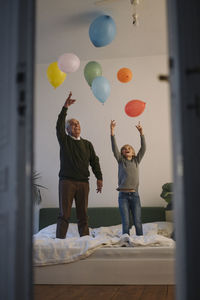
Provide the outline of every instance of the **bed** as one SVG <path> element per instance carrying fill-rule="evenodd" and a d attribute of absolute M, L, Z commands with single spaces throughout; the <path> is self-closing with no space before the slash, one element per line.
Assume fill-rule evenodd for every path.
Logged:
<path fill-rule="evenodd" d="M 77 229 L 76 220 L 75 208 L 72 208 L 70 224 L 66 240 L 55 239 L 55 234 L 56 222 L 58 214 L 58 208 L 41 208 L 40 215 L 39 233 L 34 236 L 34 259 L 33 263 L 34 273 L 34 284 L 98 284 L 105 285 L 122 284 L 126 285 L 139 284 L 175 284 L 174 275 L 174 258 L 175 242 L 171 237 L 173 230 L 173 223 L 165 221 L 165 209 L 162 207 L 142 207 L 142 220 L 144 232 L 144 237 L 135 237 L 134 226 L 132 226 L 130 236 L 121 234 L 121 220 L 118 207 L 89 207 L 88 212 L 90 232 L 90 236 L 79 238 Z M 56 252 L 56 260 L 51 259 Z M 71 249 L 73 249 L 72 255 L 68 255 L 68 249 L 70 254 Z"/>

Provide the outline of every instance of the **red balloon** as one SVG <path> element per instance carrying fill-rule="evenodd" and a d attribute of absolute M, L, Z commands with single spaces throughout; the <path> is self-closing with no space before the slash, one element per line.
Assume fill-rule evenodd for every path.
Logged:
<path fill-rule="evenodd" d="M 140 100 L 132 100 L 128 102 L 125 106 L 125 112 L 128 116 L 132 117 L 136 117 L 143 113 L 143 112 L 145 108 L 146 103 Z"/>

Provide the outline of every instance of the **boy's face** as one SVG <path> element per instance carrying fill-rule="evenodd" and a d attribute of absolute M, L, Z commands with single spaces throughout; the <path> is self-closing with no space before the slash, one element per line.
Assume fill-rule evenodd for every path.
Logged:
<path fill-rule="evenodd" d="M 132 146 L 128 145 L 124 145 L 121 150 L 121 153 L 126 159 L 131 160 L 134 155 L 135 157 L 135 152 Z"/>

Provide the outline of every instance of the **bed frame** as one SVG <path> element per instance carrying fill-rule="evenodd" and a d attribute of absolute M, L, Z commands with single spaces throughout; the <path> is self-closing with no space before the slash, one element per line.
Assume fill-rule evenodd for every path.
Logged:
<path fill-rule="evenodd" d="M 160 256 L 158 248 L 155 248 L 155 252 L 151 254 L 151 257 L 145 254 L 148 249 L 136 248 L 120 248 L 120 257 L 115 253 L 114 257 L 113 254 L 112 249 L 108 250 L 108 257 L 103 259 L 101 257 L 101 251 L 104 250 L 100 248 L 94 253 L 86 259 L 83 259 L 73 263 L 45 266 L 40 266 L 34 267 L 34 284 L 87 284 L 116 285 L 149 284 L 174 284 L 174 258 L 173 251 L 169 251 L 169 249 L 162 249 L 164 252 Z M 118 207 L 88 207 L 89 227 L 94 228 L 105 226 L 109 226 L 121 224 L 121 219 Z M 165 211 L 164 207 L 142 207 L 142 223 L 161 221 L 165 221 Z M 49 225 L 56 223 L 59 210 L 58 208 L 42 208 L 40 211 L 40 215 L 39 228 L 41 229 Z M 71 218 L 70 223 L 76 223 L 76 215 L 75 208 L 72 208 Z M 134 256 L 128 259 L 122 253 L 127 253 L 128 250 L 130 253 L 134 252 Z"/>
<path fill-rule="evenodd" d="M 103 226 L 109 226 L 121 224 L 121 219 L 119 209 L 118 207 L 88 207 L 88 215 L 89 227 L 93 228 L 97 228 Z M 165 207 L 142 207 L 142 223 L 152 222 L 157 221 L 165 221 Z M 58 212 L 59 214 L 59 208 L 40 208 L 39 226 L 39 230 L 49 225 L 57 223 Z M 76 212 L 73 206 L 71 213 L 70 223 L 77 223 L 76 216 Z"/>

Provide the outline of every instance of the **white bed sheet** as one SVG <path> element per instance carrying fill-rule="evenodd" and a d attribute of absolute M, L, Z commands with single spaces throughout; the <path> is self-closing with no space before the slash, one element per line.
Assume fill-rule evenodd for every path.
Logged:
<path fill-rule="evenodd" d="M 33 240 L 34 249 L 33 262 L 35 266 L 41 266 L 59 264 L 74 262 L 91 256 L 95 251 L 95 259 L 98 259 L 98 255 L 104 255 L 104 258 L 113 258 L 113 254 L 118 258 L 122 255 L 126 255 L 126 259 L 133 254 L 139 257 L 146 254 L 149 259 L 149 255 L 155 255 L 155 253 L 165 256 L 173 252 L 175 242 L 169 237 L 173 229 L 172 223 L 167 222 L 156 222 L 150 223 L 143 224 L 144 236 L 136 236 L 134 226 L 132 227 L 130 236 L 126 234 L 122 235 L 121 230 L 121 225 L 102 227 L 94 229 L 90 229 L 90 236 L 79 237 L 77 226 L 76 224 L 70 224 L 66 239 L 56 239 L 56 224 L 50 225 L 34 235 Z M 125 252 L 123 248 L 127 248 Z M 150 249 L 154 250 L 151 253 Z M 170 253 L 169 248 L 172 249 Z M 161 250 L 155 250 L 156 248 Z"/>

